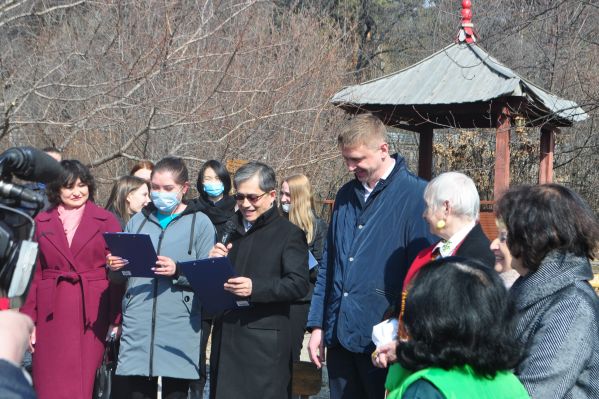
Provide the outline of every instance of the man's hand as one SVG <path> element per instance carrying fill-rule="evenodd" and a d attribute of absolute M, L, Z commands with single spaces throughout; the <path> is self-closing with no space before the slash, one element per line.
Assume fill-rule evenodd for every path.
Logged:
<path fill-rule="evenodd" d="M 24 353 L 27 349 L 30 343 L 31 335 L 34 330 L 34 326 L 33 322 L 27 315 L 11 310 L 0 311 L 0 358 L 11 362 L 15 364 L 20 365 L 22 361 Z"/>
<path fill-rule="evenodd" d="M 216 243 L 209 253 L 209 258 L 221 257 L 225 257 L 227 256 L 229 251 L 232 247 L 232 244 L 230 243 L 225 246 L 224 244 L 220 243 Z"/>
<path fill-rule="evenodd" d="M 398 343 L 396 340 L 390 342 L 377 348 L 372 354 L 372 362 L 375 367 L 382 368 L 387 368 L 391 364 L 396 362 L 397 358 L 396 351 Z"/>
<path fill-rule="evenodd" d="M 322 336 L 322 329 L 318 328 L 313 328 L 308 345 L 309 356 L 311 361 L 320 369 L 326 360 L 326 355 L 324 345 L 324 340 Z"/>
<path fill-rule="evenodd" d="M 252 280 L 246 277 L 235 277 L 227 280 L 227 281 L 224 285 L 224 289 L 238 296 L 243 297 L 249 297 L 252 292 Z M 222 245 L 221 243 L 216 245 Z"/>

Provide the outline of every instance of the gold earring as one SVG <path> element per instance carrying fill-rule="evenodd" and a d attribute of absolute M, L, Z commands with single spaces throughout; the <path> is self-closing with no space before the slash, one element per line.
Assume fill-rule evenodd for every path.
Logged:
<path fill-rule="evenodd" d="M 446 225 L 446 224 L 445 220 L 439 220 L 436 224 L 436 228 L 439 230 L 443 229 Z"/>

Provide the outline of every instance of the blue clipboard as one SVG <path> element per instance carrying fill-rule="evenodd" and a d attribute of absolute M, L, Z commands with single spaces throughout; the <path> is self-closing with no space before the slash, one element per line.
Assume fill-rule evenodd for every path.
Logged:
<path fill-rule="evenodd" d="M 112 255 L 118 256 L 129 261 L 129 264 L 120 270 L 123 276 L 128 277 L 145 277 L 152 278 L 157 277 L 151 269 L 155 266 L 157 259 L 157 255 L 149 235 L 145 234 L 121 233 L 104 233 L 103 235 Z"/>
<path fill-rule="evenodd" d="M 250 306 L 248 302 L 239 298 L 233 294 L 224 290 L 223 285 L 229 278 L 237 276 L 230 261 L 227 257 L 218 257 L 199 260 L 183 262 L 178 262 L 178 266 L 189 282 L 206 312 L 211 315 L 215 315 L 227 310 L 245 306 Z"/>

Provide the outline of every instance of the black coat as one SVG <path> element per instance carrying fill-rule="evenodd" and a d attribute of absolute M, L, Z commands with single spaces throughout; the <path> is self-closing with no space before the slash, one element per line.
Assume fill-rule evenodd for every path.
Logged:
<path fill-rule="evenodd" d="M 252 294 L 250 298 L 250 307 L 230 311 L 216 318 L 213 333 L 211 365 L 211 398 L 224 399 L 236 398 L 253 399 L 281 399 L 289 396 L 291 376 L 291 347 L 289 317 L 290 304 L 307 294 L 309 285 L 308 268 L 308 248 L 304 232 L 280 215 L 274 206 L 262 215 L 253 225 L 248 232 L 244 232 L 241 215 L 237 214 L 238 229 L 231 236 L 232 247 L 228 256 L 240 276 L 249 277 L 252 281 Z"/>
<path fill-rule="evenodd" d="M 206 201 L 201 197 L 196 198 L 193 201 L 198 209 L 207 215 L 214 226 L 216 230 L 217 242 L 221 242 L 225 227 L 226 222 L 234 217 L 235 213 L 234 209 L 235 207 L 235 201 L 233 197 L 228 196 L 217 202 L 218 203 L 213 203 Z"/>
<path fill-rule="evenodd" d="M 495 261 L 495 256 L 490 248 L 490 242 L 483 230 L 478 222 L 466 236 L 454 255 L 475 260 L 490 268 L 494 269 Z"/>

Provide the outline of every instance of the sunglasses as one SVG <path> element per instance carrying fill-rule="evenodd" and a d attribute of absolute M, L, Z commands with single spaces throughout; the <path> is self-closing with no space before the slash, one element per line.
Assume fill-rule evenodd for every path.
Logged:
<path fill-rule="evenodd" d="M 234 197 L 236 201 L 242 202 L 247 198 L 249 202 L 254 203 L 256 202 L 265 195 L 268 193 L 266 192 L 263 193 L 259 195 L 257 194 L 247 194 L 237 193 L 232 197 Z"/>

